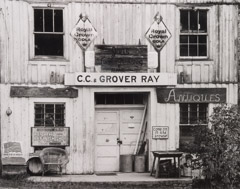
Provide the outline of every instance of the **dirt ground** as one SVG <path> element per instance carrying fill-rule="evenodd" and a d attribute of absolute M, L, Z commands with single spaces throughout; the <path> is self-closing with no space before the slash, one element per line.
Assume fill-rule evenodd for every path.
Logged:
<path fill-rule="evenodd" d="M 0 189 L 12 189 L 16 188 L 21 189 L 148 189 L 146 188 L 156 189 L 160 188 L 158 184 L 157 183 L 149 184 L 150 183 L 146 184 L 130 183 L 132 184 L 126 183 L 100 183 L 102 182 L 94 183 L 89 183 L 80 182 L 82 183 L 72 182 L 63 182 L 65 183 L 59 182 L 50 182 L 38 183 L 27 181 L 26 178 L 17 177 L 13 178 L 0 178 Z"/>

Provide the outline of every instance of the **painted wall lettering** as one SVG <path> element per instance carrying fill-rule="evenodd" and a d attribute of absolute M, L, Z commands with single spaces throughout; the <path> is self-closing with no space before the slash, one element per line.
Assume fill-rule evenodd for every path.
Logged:
<path fill-rule="evenodd" d="M 158 102 L 161 103 L 225 103 L 226 101 L 226 88 L 157 88 L 157 94 Z"/>

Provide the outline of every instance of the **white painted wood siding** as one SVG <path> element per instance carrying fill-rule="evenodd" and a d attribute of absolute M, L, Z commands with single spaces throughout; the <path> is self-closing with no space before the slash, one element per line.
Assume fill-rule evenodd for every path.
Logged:
<path fill-rule="evenodd" d="M 159 11 L 165 23 L 172 35 L 166 46 L 161 50 L 161 72 L 176 72 L 180 76 L 181 71 L 186 75 L 185 83 L 226 83 L 237 82 L 237 20 L 238 16 L 237 11 L 237 5 L 223 4 L 219 3 L 229 1 L 220 1 L 216 4 L 210 4 L 206 6 L 209 10 L 209 21 L 208 25 L 209 33 L 209 59 L 198 61 L 183 61 L 178 59 L 179 43 L 178 45 L 179 31 L 179 5 L 174 4 L 175 0 L 168 3 L 149 3 L 111 3 L 112 1 L 101 3 L 85 3 L 75 2 L 64 4 L 52 4 L 52 7 L 64 7 L 65 55 L 65 61 L 59 60 L 43 61 L 31 59 L 34 45 L 32 40 L 33 30 L 33 11 L 32 7 L 39 6 L 46 6 L 46 3 L 28 3 L 24 1 L 9 1 L 5 0 L 0 2 L 0 8 L 2 8 L 0 16 L 1 32 L 0 38 L 1 44 L 1 79 L 2 83 L 35 84 L 64 84 L 64 73 L 69 72 L 79 72 L 83 71 L 83 55 L 81 50 L 69 34 L 78 20 L 80 13 L 87 13 L 91 22 L 98 32 L 98 36 L 88 50 L 93 50 L 94 44 L 102 44 L 103 38 L 106 44 L 121 44 L 128 45 L 132 44 L 137 45 L 140 39 L 142 44 L 148 44 L 148 52 L 154 52 L 153 48 L 145 38 L 145 33 L 152 23 L 154 15 Z M 186 1 L 193 4 L 196 1 Z"/>

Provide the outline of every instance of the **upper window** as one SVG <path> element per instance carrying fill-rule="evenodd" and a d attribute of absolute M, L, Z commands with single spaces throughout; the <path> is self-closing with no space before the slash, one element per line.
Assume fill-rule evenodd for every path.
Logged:
<path fill-rule="evenodd" d="M 61 126 L 65 126 L 65 104 L 63 103 L 55 103 L 57 104 L 51 103 L 36 103 L 34 108 L 35 110 L 35 126 L 47 126 L 54 127 Z"/>
<path fill-rule="evenodd" d="M 207 57 L 207 35 L 208 37 L 207 30 L 207 10 L 180 10 L 180 57 Z"/>
<path fill-rule="evenodd" d="M 63 48 L 63 34 L 64 36 L 63 29 L 63 10 L 61 9 L 49 9 L 38 8 L 34 9 L 34 28 L 35 52 L 35 56 L 62 56 L 64 55 Z"/>

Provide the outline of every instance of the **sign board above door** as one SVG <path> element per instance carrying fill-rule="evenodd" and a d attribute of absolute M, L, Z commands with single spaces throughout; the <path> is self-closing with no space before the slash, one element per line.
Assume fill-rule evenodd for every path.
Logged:
<path fill-rule="evenodd" d="M 147 45 L 95 45 L 95 65 L 100 66 L 101 66 L 101 71 L 104 72 L 147 72 Z"/>
<path fill-rule="evenodd" d="M 177 84 L 177 75 L 174 73 L 87 73 L 83 72 L 85 73 L 66 73 L 65 76 L 65 85 L 82 86 L 142 86 L 140 87 L 149 86 L 162 86 L 171 85 L 173 86 Z"/>

